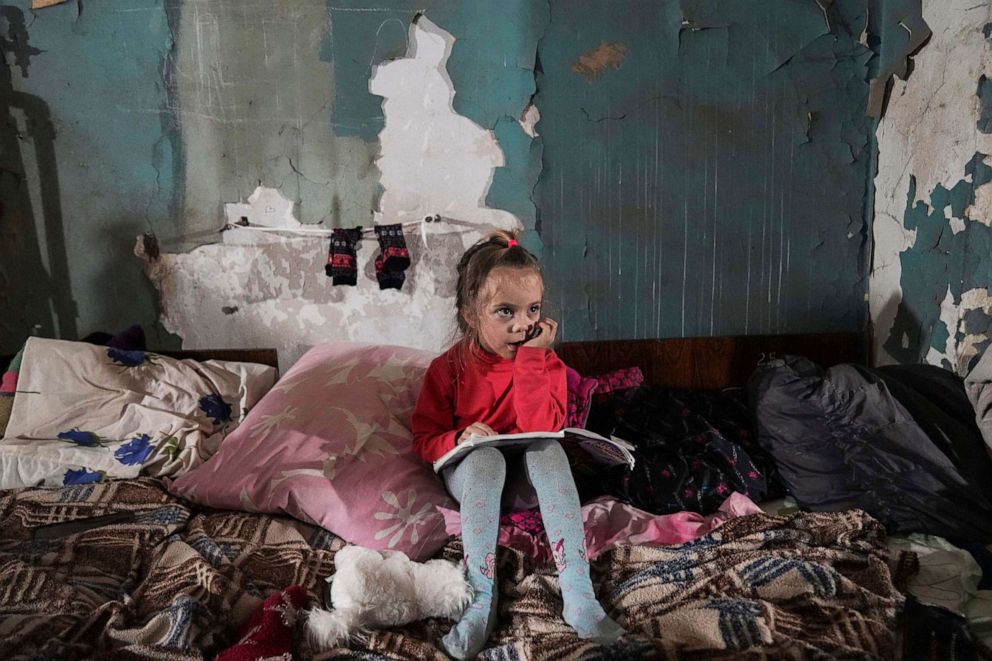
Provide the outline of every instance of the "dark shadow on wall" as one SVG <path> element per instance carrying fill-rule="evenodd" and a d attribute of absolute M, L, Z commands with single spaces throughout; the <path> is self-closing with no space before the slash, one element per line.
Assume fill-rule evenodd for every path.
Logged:
<path fill-rule="evenodd" d="M 77 339 L 77 308 L 71 293 L 71 284 L 64 236 L 59 183 L 54 144 L 55 133 L 47 103 L 39 97 L 14 91 L 12 84 L 12 67 L 19 67 L 21 76 L 27 77 L 31 57 L 42 52 L 29 45 L 22 10 L 4 5 L 0 10 L 0 174 L 0 353 L 13 353 L 30 333 L 51 337 Z M 26 172 L 22 145 L 28 145 L 33 152 L 37 172 Z M 28 181 L 37 181 L 40 210 L 33 209 Z M 18 116 L 24 116 L 24 128 L 19 127 Z"/>
<path fill-rule="evenodd" d="M 169 0 L 164 5 L 170 32 L 173 37 L 172 46 L 162 64 L 164 90 L 167 96 L 166 107 L 168 111 L 161 113 L 162 133 L 168 139 L 162 143 L 161 149 L 168 149 L 173 181 L 168 217 L 172 219 L 182 219 L 185 206 L 186 155 L 181 134 L 178 91 L 177 86 L 177 45 L 174 37 L 181 31 L 182 0 Z M 165 329 L 160 318 L 161 301 L 160 294 L 149 278 L 142 274 L 137 278 L 141 283 L 142 301 L 148 301 L 146 316 L 134 316 L 129 319 L 155 320 L 145 326 L 151 346 L 158 349 L 175 350 L 182 347 L 181 338 Z M 122 254 L 131 256 L 135 238 L 126 232 L 128 246 Z M 128 268 L 144 269 L 133 264 L 136 260 L 130 259 Z M 163 155 L 156 153 L 156 168 Z M 158 241 L 153 233 L 150 240 Z"/>
<path fill-rule="evenodd" d="M 100 246 L 102 254 L 96 263 L 99 267 L 83 286 L 80 296 L 87 308 L 85 317 L 93 326 L 80 328 L 80 334 L 99 332 L 117 333 L 133 324 L 140 324 L 146 334 L 148 347 L 153 350 L 177 350 L 182 348 L 182 339 L 165 328 L 161 319 L 162 303 L 160 293 L 146 273 L 147 264 L 134 254 L 136 242 L 142 234 L 146 239 L 146 254 L 157 260 L 160 248 L 165 252 L 188 250 L 220 238 L 216 232 L 185 232 L 186 155 L 183 144 L 177 84 L 177 36 L 181 30 L 183 0 L 166 0 L 162 4 L 168 24 L 169 46 L 160 62 L 161 90 L 165 96 L 160 114 L 161 138 L 152 145 L 151 165 L 171 182 L 168 186 L 160 185 L 160 198 L 150 201 L 144 219 L 135 215 L 116 215 L 112 210 L 90 225 L 92 244 Z M 222 214 L 224 205 L 217 204 Z"/>
<path fill-rule="evenodd" d="M 932 329 L 923 328 L 920 320 L 907 303 L 902 299 L 898 299 L 893 296 L 889 298 L 879 316 L 890 315 L 895 311 L 893 324 L 890 332 L 881 345 L 884 350 L 900 364 L 912 364 L 923 363 L 932 341 Z M 877 364 L 878 356 L 871 356 L 872 364 Z"/>

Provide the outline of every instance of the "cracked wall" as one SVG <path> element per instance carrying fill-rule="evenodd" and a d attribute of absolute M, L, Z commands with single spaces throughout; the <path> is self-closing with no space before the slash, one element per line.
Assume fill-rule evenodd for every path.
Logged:
<path fill-rule="evenodd" d="M 335 133 L 327 127 L 336 89 L 331 62 L 321 46 L 332 28 L 326 3 L 313 0 L 275 3 L 238 0 L 185 0 L 168 3 L 176 42 L 170 61 L 175 89 L 174 112 L 180 127 L 184 173 L 178 193 L 184 235 L 215 230 L 222 221 L 223 203 L 246 199 L 259 184 L 278 189 L 293 202 L 300 222 L 338 226 L 367 220 L 376 194 L 379 175 L 374 166 L 376 143 Z M 190 247 L 184 241 L 176 249 Z"/>
<path fill-rule="evenodd" d="M 201 246 L 187 253 L 164 253 L 153 259 L 140 239 L 135 252 L 147 262 L 148 275 L 162 293 L 164 327 L 181 336 L 186 347 L 269 346 L 279 348 L 281 365 L 288 366 L 309 346 L 331 339 L 398 344 L 439 351 L 453 332 L 455 264 L 460 253 L 491 227 L 520 228 L 521 222 L 510 212 L 486 206 L 485 199 L 494 171 L 507 162 L 494 134 L 453 110 L 456 90 L 447 71 L 455 38 L 424 16 L 411 19 L 408 48 L 404 55 L 372 67 L 367 89 L 380 98 L 383 119 L 376 164 L 382 189 L 373 218 L 375 224 L 412 221 L 439 214 L 444 219 L 406 232 L 412 263 L 402 290 L 378 290 L 372 260 L 379 250 L 372 234 L 359 244 L 360 273 L 358 287 L 333 286 L 323 272 L 328 242 L 327 237 L 262 235 L 236 228 L 224 232 L 222 243 Z M 228 219 L 247 218 L 253 224 L 299 229 L 309 227 L 292 216 L 293 204 L 274 189 L 260 188 L 246 202 L 226 205 Z"/>
<path fill-rule="evenodd" d="M 329 8 L 332 26 L 325 47 L 334 65 L 335 92 L 331 119 L 336 133 L 374 141 L 385 125 L 381 100 L 369 91 L 369 78 L 374 64 L 392 59 L 406 50 L 406 29 L 419 11 L 456 37 L 445 70 L 456 93 L 451 105 L 456 113 L 493 132 L 503 153 L 503 164 L 494 172 L 486 197 L 487 206 L 512 213 L 528 231 L 536 227 L 536 207 L 532 194 L 541 170 L 542 141 L 527 133 L 525 116 L 536 90 L 535 75 L 537 43 L 543 37 L 549 18 L 548 3 L 529 0 L 506 0 L 499 2 L 428 1 L 415 6 L 402 0 L 367 3 L 354 0 L 341 0 Z M 538 237 L 530 233 L 527 245 L 536 250 L 541 249 Z"/>
<path fill-rule="evenodd" d="M 964 373 L 988 344 L 992 302 L 988 285 L 992 280 L 992 172 L 988 155 L 992 153 L 992 140 L 985 122 L 987 104 L 984 81 L 992 73 L 992 49 L 988 36 L 992 18 L 992 5 L 953 0 L 923 1 L 923 17 L 934 35 L 916 57 L 909 79 L 894 81 L 886 114 L 878 126 L 879 163 L 875 184 L 874 256 L 869 297 L 877 363 L 910 363 L 924 361 Z"/>
<path fill-rule="evenodd" d="M 61 197 L 46 195 L 64 217 L 44 218 L 30 204 L 38 178 L 19 162 L 4 168 L 18 175 L 4 180 L 5 219 L 6 255 L 17 257 L 0 265 L 0 281 L 12 281 L 20 271 L 34 274 L 29 285 L 0 297 L 0 305 L 18 310 L 16 323 L 0 322 L 2 351 L 14 351 L 34 325 L 44 335 L 75 337 L 97 329 L 114 330 L 137 321 L 152 332 L 152 346 L 167 347 L 181 340 L 185 347 L 267 345 L 295 351 L 297 346 L 336 337 L 438 348 L 449 335 L 455 258 L 483 226 L 533 226 L 536 214 L 531 195 L 540 167 L 540 141 L 533 132 L 534 56 L 548 8 L 524 1 L 501 3 L 427 2 L 417 8 L 459 36 L 437 30 L 444 62 L 434 59 L 432 72 L 413 64 L 417 43 L 407 38 L 416 12 L 407 1 L 369 3 L 301 0 L 276 4 L 251 0 L 129 0 L 125 3 L 69 3 L 32 13 L 25 2 L 15 3 L 34 45 L 31 74 L 15 71 L 13 88 L 51 103 L 55 151 L 48 168 L 62 174 Z M 323 271 L 328 239 L 272 239 L 220 233 L 227 204 L 243 204 L 259 186 L 288 200 L 291 222 L 326 227 L 402 222 L 437 213 L 455 220 L 431 226 L 426 245 L 415 230 L 407 237 L 415 260 L 402 294 L 378 291 L 371 263 L 378 246 L 367 240 L 359 254 L 363 276 L 358 289 L 332 289 Z M 160 302 L 130 248 L 138 234 L 148 234 L 158 258 L 147 262 Z M 413 89 L 408 73 L 434 87 Z M 3 53 L 13 64 L 15 41 Z M 434 46 L 424 42 L 421 56 Z"/>
<path fill-rule="evenodd" d="M 865 321 L 867 171 L 870 166 L 866 3 L 857 0 L 720 3 L 713 0 L 641 2 L 619 17 L 609 2 L 508 2 L 296 0 L 275 5 L 257 0 L 129 0 L 125 3 L 67 3 L 33 13 L 17 1 L 32 48 L 4 46 L 14 92 L 42 99 L 50 107 L 52 155 L 19 139 L 22 159 L 4 169 L 5 214 L 15 217 L 16 267 L 0 266 L 0 278 L 32 273 L 27 293 L 12 306 L 24 312 L 1 338 L 7 351 L 41 318 L 44 332 L 66 337 L 137 322 L 156 327 L 156 295 L 131 253 L 135 235 L 152 234 L 157 242 L 138 242 L 160 299 L 162 324 L 152 344 L 166 347 L 175 332 L 186 347 L 271 345 L 292 356 L 303 345 L 334 337 L 438 348 L 448 336 L 455 259 L 483 225 L 522 226 L 527 246 L 541 255 L 564 338 L 582 339 L 860 329 Z M 332 288 L 322 272 L 327 239 L 263 237 L 243 231 L 217 233 L 232 205 L 269 217 L 246 201 L 257 190 L 280 209 L 280 222 L 326 227 L 405 221 L 436 213 L 459 222 L 430 226 L 427 241 L 407 235 L 415 260 L 402 294 L 379 291 L 371 273 L 376 243 L 365 242 L 359 254 L 364 275 L 355 289 Z M 411 26 L 422 11 L 436 41 L 411 39 Z M 899 72 L 899 59 L 887 59 L 883 69 Z M 981 205 L 988 194 L 979 187 L 974 204 Z M 31 63 L 23 72 L 13 50 Z M 34 124 L 22 117 L 22 135 Z"/>
<path fill-rule="evenodd" d="M 671 1 L 636 4 L 636 11 L 618 12 L 608 2 L 554 2 L 548 30 L 540 45 L 537 104 L 540 110 L 545 163 L 538 186 L 539 221 L 552 294 L 568 338 L 592 339 L 861 330 L 866 325 L 867 225 L 865 219 L 867 176 L 870 158 L 867 104 L 870 51 L 861 41 L 867 26 L 865 2 L 739 2 Z"/>

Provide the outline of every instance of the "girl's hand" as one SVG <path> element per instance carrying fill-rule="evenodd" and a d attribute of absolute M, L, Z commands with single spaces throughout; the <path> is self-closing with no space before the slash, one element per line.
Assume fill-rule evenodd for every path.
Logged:
<path fill-rule="evenodd" d="M 537 333 L 536 336 L 524 343 L 522 346 L 537 348 L 550 349 L 556 337 L 558 324 L 555 320 L 546 317 L 539 320 L 537 324 L 537 328 L 532 331 Z"/>
<path fill-rule="evenodd" d="M 458 438 L 457 443 L 460 444 L 472 436 L 493 436 L 498 434 L 490 427 L 482 422 L 474 422 L 467 427 Z"/>

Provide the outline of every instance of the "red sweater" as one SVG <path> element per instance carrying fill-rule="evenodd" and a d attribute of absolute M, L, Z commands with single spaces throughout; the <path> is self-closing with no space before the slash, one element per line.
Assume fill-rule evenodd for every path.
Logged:
<path fill-rule="evenodd" d="M 483 422 L 498 433 L 509 433 L 560 430 L 565 422 L 567 394 L 565 366 L 553 351 L 520 346 L 513 361 L 485 352 L 474 350 L 463 368 L 459 363 L 457 345 L 434 360 L 428 368 L 412 419 L 414 449 L 426 462 L 433 462 L 456 445 L 456 441 L 464 429 L 474 422 Z"/>

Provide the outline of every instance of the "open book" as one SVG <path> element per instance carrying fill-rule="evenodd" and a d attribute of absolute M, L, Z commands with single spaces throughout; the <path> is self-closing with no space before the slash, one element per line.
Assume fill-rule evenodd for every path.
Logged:
<path fill-rule="evenodd" d="M 473 435 L 450 450 L 433 463 L 433 467 L 436 473 L 449 464 L 454 464 L 475 448 L 485 446 L 494 446 L 504 449 L 522 447 L 538 439 L 547 438 L 558 438 L 574 466 L 577 455 L 582 454 L 581 463 L 590 462 L 607 466 L 626 465 L 633 468 L 635 460 L 632 452 L 634 445 L 615 437 L 608 438 L 587 430 L 578 428 L 567 428 L 563 430 L 552 432 L 548 431 L 482 436 Z"/>

